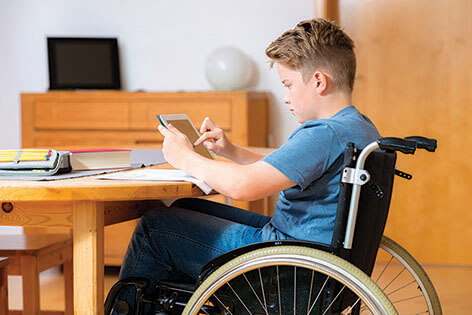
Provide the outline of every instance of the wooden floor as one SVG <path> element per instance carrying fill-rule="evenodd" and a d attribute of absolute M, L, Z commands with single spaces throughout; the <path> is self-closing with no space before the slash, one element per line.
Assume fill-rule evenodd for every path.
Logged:
<path fill-rule="evenodd" d="M 470 309 L 469 300 L 472 296 L 472 267 L 427 266 L 425 268 L 432 281 L 439 295 L 444 314 L 470 314 Z M 62 275 L 59 269 L 52 269 L 41 273 L 41 308 L 49 310 L 61 310 L 64 306 L 63 297 L 64 293 L 63 288 Z M 10 305 L 10 309 L 22 309 L 21 292 L 21 276 L 9 277 Z M 117 279 L 118 273 L 117 269 L 110 270 L 107 269 L 105 279 L 105 295 Z"/>
<path fill-rule="evenodd" d="M 452 267 L 442 266 L 432 267 L 425 267 L 426 271 L 433 283 L 438 293 L 440 299 L 444 314 L 470 314 L 471 312 L 470 300 L 472 297 L 472 267 Z"/>

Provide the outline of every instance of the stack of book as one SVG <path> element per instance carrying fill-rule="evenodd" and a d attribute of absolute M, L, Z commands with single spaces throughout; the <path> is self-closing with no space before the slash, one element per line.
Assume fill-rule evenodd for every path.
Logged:
<path fill-rule="evenodd" d="M 138 150 L 124 149 L 93 149 L 79 150 L 59 151 L 51 149 L 19 149 L 17 150 L 0 150 L 0 176 L 5 175 L 13 176 L 52 175 L 66 173 L 73 171 L 93 171 L 127 169 L 166 163 L 161 150 L 142 149 Z"/>

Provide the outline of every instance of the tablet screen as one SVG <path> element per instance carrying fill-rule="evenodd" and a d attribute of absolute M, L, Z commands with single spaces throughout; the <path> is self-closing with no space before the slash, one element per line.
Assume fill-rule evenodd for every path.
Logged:
<path fill-rule="evenodd" d="M 192 144 L 199 138 L 199 136 L 188 120 L 184 119 L 180 120 L 176 120 L 166 119 L 167 123 L 171 124 L 187 136 Z M 214 159 L 205 147 L 204 148 L 203 143 L 195 147 L 195 151 L 205 157 L 210 159 Z"/>

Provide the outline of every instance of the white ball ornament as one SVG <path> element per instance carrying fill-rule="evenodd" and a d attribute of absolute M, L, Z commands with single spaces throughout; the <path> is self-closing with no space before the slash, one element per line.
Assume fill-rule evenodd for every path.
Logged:
<path fill-rule="evenodd" d="M 208 82 L 217 90 L 237 90 L 245 88 L 249 83 L 253 72 L 251 59 L 237 48 L 229 46 L 221 47 L 213 51 L 209 56 L 206 62 L 205 72 Z"/>

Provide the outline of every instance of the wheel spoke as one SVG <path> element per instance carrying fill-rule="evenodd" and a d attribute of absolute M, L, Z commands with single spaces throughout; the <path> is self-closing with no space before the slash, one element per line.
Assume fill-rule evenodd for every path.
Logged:
<path fill-rule="evenodd" d="M 392 291 L 388 293 L 385 294 L 388 296 L 405 288 L 414 283 L 416 283 L 416 280 L 412 280 L 412 281 Z"/>
<path fill-rule="evenodd" d="M 202 306 L 201 311 L 203 311 L 205 314 L 210 315 Z"/>
<path fill-rule="evenodd" d="M 227 284 L 230 288 L 231 290 L 235 295 L 249 314 L 252 314 L 248 307 L 246 305 L 235 291 L 232 287 L 228 281 Z"/>
<path fill-rule="evenodd" d="M 314 270 L 312 270 L 312 273 L 310 285 L 310 289 L 308 298 L 307 309 L 307 315 L 309 314 L 310 309 L 311 297 L 313 288 L 314 274 Z"/>
<path fill-rule="evenodd" d="M 255 291 L 253 287 L 247 278 L 245 274 L 243 274 L 243 275 L 245 279 L 255 296 L 262 307 L 267 315 L 268 315 L 268 313 L 266 307 L 265 308 L 261 301 L 259 297 Z"/>
<path fill-rule="evenodd" d="M 213 295 L 216 299 L 221 305 L 221 306 L 229 312 L 229 315 L 232 315 L 232 313 L 229 309 L 229 307 L 228 307 L 218 298 L 216 294 L 213 294 Z"/>
<path fill-rule="evenodd" d="M 360 298 L 358 298 L 354 304 L 350 306 L 346 313 L 344 314 L 349 314 L 351 311 L 357 304 L 360 300 Z"/>
<path fill-rule="evenodd" d="M 262 279 L 261 270 L 262 269 L 258 268 L 258 272 L 261 285 L 261 287 L 264 303 L 264 308 L 266 311 L 267 313 L 267 306 L 265 294 L 265 291 Z"/>
<path fill-rule="evenodd" d="M 330 278 L 328 275 L 327 277 L 317 296 L 309 310 L 307 314 L 308 315 L 309 315 L 312 310 L 316 304 L 316 303 L 320 296 L 323 291 L 323 290 L 327 283 Z"/>
<path fill-rule="evenodd" d="M 297 283 L 296 278 L 297 272 L 297 268 L 295 265 L 294 270 L 294 295 L 293 310 L 293 314 L 296 314 L 296 291 Z"/>
<path fill-rule="evenodd" d="M 398 273 L 397 274 L 383 289 L 382 291 L 385 291 L 398 277 L 402 274 L 405 269 L 406 271 L 406 267 L 403 267 L 401 271 Z"/>
<path fill-rule="evenodd" d="M 392 301 L 392 304 L 398 303 L 406 301 L 411 300 L 418 298 L 423 297 L 423 295 L 417 295 L 417 296 L 406 298 L 395 301 Z"/>
<path fill-rule="evenodd" d="M 323 313 L 322 315 L 325 315 L 331 307 L 336 300 L 340 295 L 344 289 L 345 287 L 344 285 L 341 290 L 340 290 L 336 296 L 331 302 L 327 308 Z"/>
<path fill-rule="evenodd" d="M 279 268 L 277 264 L 276 268 L 277 274 L 277 280 L 278 296 L 278 302 L 279 310 L 279 314 L 282 314 L 281 300 L 280 289 L 280 285 L 279 272 Z"/>
<path fill-rule="evenodd" d="M 384 268 L 375 281 L 377 283 L 381 277 L 392 261 L 394 257 L 393 255 L 392 255 L 389 261 L 385 266 Z"/>

